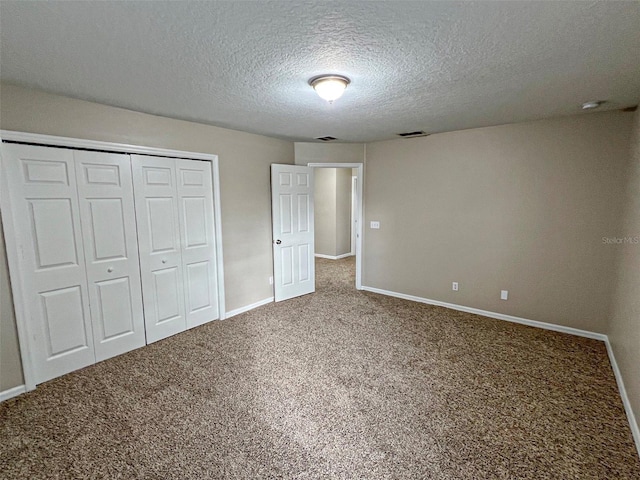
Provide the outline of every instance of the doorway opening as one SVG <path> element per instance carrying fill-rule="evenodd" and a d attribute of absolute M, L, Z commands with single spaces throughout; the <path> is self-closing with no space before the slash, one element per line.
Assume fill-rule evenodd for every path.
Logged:
<path fill-rule="evenodd" d="M 361 260 L 362 190 L 363 164 L 359 163 L 350 164 L 346 163 L 309 163 L 308 166 L 314 168 L 315 250 L 316 265 L 322 270 L 322 264 L 329 262 L 341 262 L 343 269 L 355 270 L 354 275 L 356 288 L 361 290 Z"/>

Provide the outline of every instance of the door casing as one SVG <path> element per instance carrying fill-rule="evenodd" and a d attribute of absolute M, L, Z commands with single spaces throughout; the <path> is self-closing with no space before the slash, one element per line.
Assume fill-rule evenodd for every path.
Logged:
<path fill-rule="evenodd" d="M 364 163 L 308 163 L 307 166 L 314 168 L 344 168 L 357 169 L 357 185 L 358 187 L 356 192 L 357 204 L 356 212 L 357 216 L 356 243 L 356 289 L 362 290 L 362 244 L 364 210 L 363 199 L 363 190 Z"/>

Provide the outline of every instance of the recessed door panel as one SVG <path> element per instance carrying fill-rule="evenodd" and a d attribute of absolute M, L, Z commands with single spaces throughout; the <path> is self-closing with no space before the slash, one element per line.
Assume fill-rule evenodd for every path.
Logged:
<path fill-rule="evenodd" d="M 90 235 L 92 239 L 92 248 L 86 251 L 92 253 L 94 261 L 105 260 L 110 260 L 127 257 L 127 244 L 125 221 L 122 200 L 121 198 L 103 198 L 99 199 L 86 199 L 89 206 L 90 220 L 89 231 L 84 233 Z"/>
<path fill-rule="evenodd" d="M 151 246 L 151 253 L 160 253 L 177 250 L 176 239 L 175 234 L 177 226 L 173 215 L 171 215 L 175 202 L 175 198 L 170 197 L 166 198 L 147 198 L 148 224 Z"/>
<path fill-rule="evenodd" d="M 289 246 L 281 248 L 281 263 L 280 268 L 281 278 L 281 282 L 283 286 L 290 286 L 294 284 L 294 250 L 293 246 Z"/>
<path fill-rule="evenodd" d="M 296 175 L 297 181 L 297 185 L 302 187 L 306 187 L 309 186 L 309 174 L 305 173 L 297 173 Z"/>
<path fill-rule="evenodd" d="M 181 170 L 182 186 L 190 186 L 201 187 L 205 186 L 204 172 L 202 170 L 190 169 L 186 168 Z"/>
<path fill-rule="evenodd" d="M 88 185 L 103 185 L 120 186 L 120 167 L 116 165 L 85 164 L 84 163 L 85 183 Z"/>
<path fill-rule="evenodd" d="M 279 207 L 281 222 L 279 225 L 279 230 L 278 230 L 281 235 L 285 235 L 293 233 L 293 224 L 294 220 L 293 213 L 293 200 L 292 195 L 287 193 L 279 194 Z"/>
<path fill-rule="evenodd" d="M 89 348 L 87 333 L 85 329 L 84 321 L 85 313 L 83 307 L 81 286 L 73 286 L 71 287 L 40 293 L 43 314 L 47 336 L 47 351 L 48 359 L 80 349 L 85 349 Z"/>
<path fill-rule="evenodd" d="M 205 261 L 187 265 L 187 273 L 188 291 L 189 295 L 188 300 L 187 313 L 193 313 L 206 308 L 211 307 L 211 297 L 210 280 L 211 276 L 210 265 L 210 261 Z"/>
<path fill-rule="evenodd" d="M 298 271 L 299 273 L 298 278 L 300 282 L 308 282 L 310 279 L 311 267 L 310 263 L 310 259 L 314 258 L 312 253 L 310 256 L 310 244 L 302 244 L 298 246 Z"/>
<path fill-rule="evenodd" d="M 297 194 L 298 204 L 298 233 L 305 233 L 309 232 L 310 226 L 309 222 L 310 214 L 310 209 L 309 194 Z"/>
<path fill-rule="evenodd" d="M 22 305 L 26 325 L 29 335 L 33 380 L 37 384 L 91 364 L 95 362 L 92 325 L 89 304 L 85 258 L 77 190 L 75 165 L 72 150 L 28 145 L 2 144 L 2 174 L 6 173 L 16 228 L 16 245 L 21 253 L 20 264 L 25 301 Z"/>
<path fill-rule="evenodd" d="M 155 292 L 155 302 L 157 310 L 157 324 L 177 319 L 181 314 L 180 302 L 179 298 L 182 294 L 177 267 L 169 268 L 152 272 L 154 281 Z"/>
<path fill-rule="evenodd" d="M 292 173 L 290 172 L 281 172 L 278 174 L 279 184 L 281 186 L 291 186 L 292 184 Z"/>
<path fill-rule="evenodd" d="M 100 341 L 112 340 L 118 336 L 135 333 L 134 324 L 132 314 L 132 302 L 131 287 L 129 277 L 124 277 L 95 283 L 97 294 L 98 325 L 101 334 Z"/>
<path fill-rule="evenodd" d="M 171 166 L 163 168 L 148 166 L 143 167 L 143 173 L 144 183 L 149 186 L 165 186 L 172 187 L 173 170 Z"/>
<path fill-rule="evenodd" d="M 39 270 L 55 267 L 59 267 L 71 265 L 78 266 L 78 256 L 74 226 L 72 203 L 69 198 L 49 198 L 47 199 L 28 199 L 30 210 L 31 222 L 33 235 L 32 237 L 35 249 L 37 266 Z"/>
<path fill-rule="evenodd" d="M 203 197 L 185 197 L 183 200 L 185 223 L 185 238 L 186 242 L 185 247 L 188 248 L 206 246 L 207 242 L 207 230 L 210 226 L 206 213 L 206 199 Z"/>
<path fill-rule="evenodd" d="M 91 304 L 90 308 L 93 325 L 93 340 L 98 361 L 141 347 L 145 344 L 145 336 L 137 242 L 132 176 L 129 156 L 99 152 L 75 151 L 75 157 L 84 246 Z"/>
<path fill-rule="evenodd" d="M 65 161 L 42 160 L 28 159 L 22 159 L 23 170 L 25 183 L 32 184 L 52 184 L 69 185 L 68 169 Z"/>

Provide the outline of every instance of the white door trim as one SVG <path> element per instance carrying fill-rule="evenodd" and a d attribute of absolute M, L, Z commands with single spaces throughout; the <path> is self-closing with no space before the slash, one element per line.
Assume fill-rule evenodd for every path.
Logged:
<path fill-rule="evenodd" d="M 9 141 L 70 148 L 79 148 L 120 153 L 149 155 L 211 161 L 214 193 L 214 218 L 218 283 L 218 302 L 221 321 L 225 316 L 225 301 L 220 194 L 219 160 L 217 155 L 144 146 L 99 141 L 4 130 L 0 130 L 0 142 Z M 25 308 L 27 304 L 25 297 L 24 278 L 21 265 L 19 248 L 17 242 L 14 208 L 10 201 L 6 174 L 0 173 L 0 206 L 12 287 L 12 291 L 26 391 L 34 390 L 36 385 L 31 355 L 32 347 Z M 6 161 L 0 150 L 0 164 Z M 0 172 L 6 172 L 6 168 L 2 167 Z"/>
<path fill-rule="evenodd" d="M 24 284 L 24 277 L 21 273 L 21 258 L 17 240 L 13 210 L 9 194 L 4 155 L 0 149 L 0 162 L 4 165 L 0 169 L 0 209 L 2 213 L 2 219 L 7 259 L 10 272 L 16 272 L 16 274 L 10 274 L 12 296 L 22 363 L 25 388 L 29 391 L 35 389 L 36 383 L 31 353 L 33 349 L 30 339 L 33 338 L 29 323 L 25 320 L 29 317 L 25 307 L 30 304 L 26 298 L 26 288 Z"/>
<path fill-rule="evenodd" d="M 356 244 L 358 219 L 357 208 L 358 203 L 357 198 L 357 194 L 359 187 L 357 179 L 357 176 L 352 176 L 351 180 L 351 240 L 350 255 L 356 255 Z"/>
<path fill-rule="evenodd" d="M 46 146 L 56 146 L 70 148 L 80 148 L 94 150 L 105 150 L 111 152 L 115 152 L 131 154 L 140 154 L 158 156 L 204 160 L 210 161 L 217 160 L 217 155 L 197 152 L 183 151 L 127 144 L 98 141 L 31 133 L 5 130 L 0 130 L 0 136 L 3 141 L 10 141 L 28 143 L 34 143 Z"/>
<path fill-rule="evenodd" d="M 362 290 L 362 233 L 363 206 L 363 185 L 364 163 L 308 163 L 307 166 L 315 168 L 346 168 L 357 169 L 357 181 L 358 185 L 357 194 L 357 216 L 358 226 L 356 234 L 356 250 L 355 254 L 356 258 L 356 289 Z"/>

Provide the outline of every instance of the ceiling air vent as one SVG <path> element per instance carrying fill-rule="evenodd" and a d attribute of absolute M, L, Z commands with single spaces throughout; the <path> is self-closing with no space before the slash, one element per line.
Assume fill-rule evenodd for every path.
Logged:
<path fill-rule="evenodd" d="M 323 137 L 319 137 L 315 139 L 318 140 L 326 142 L 336 140 L 336 138 L 331 136 L 327 136 Z"/>
<path fill-rule="evenodd" d="M 423 131 L 415 131 L 411 132 L 408 132 L 396 134 L 399 136 L 404 138 L 415 137 L 428 136 L 429 134 Z"/>

